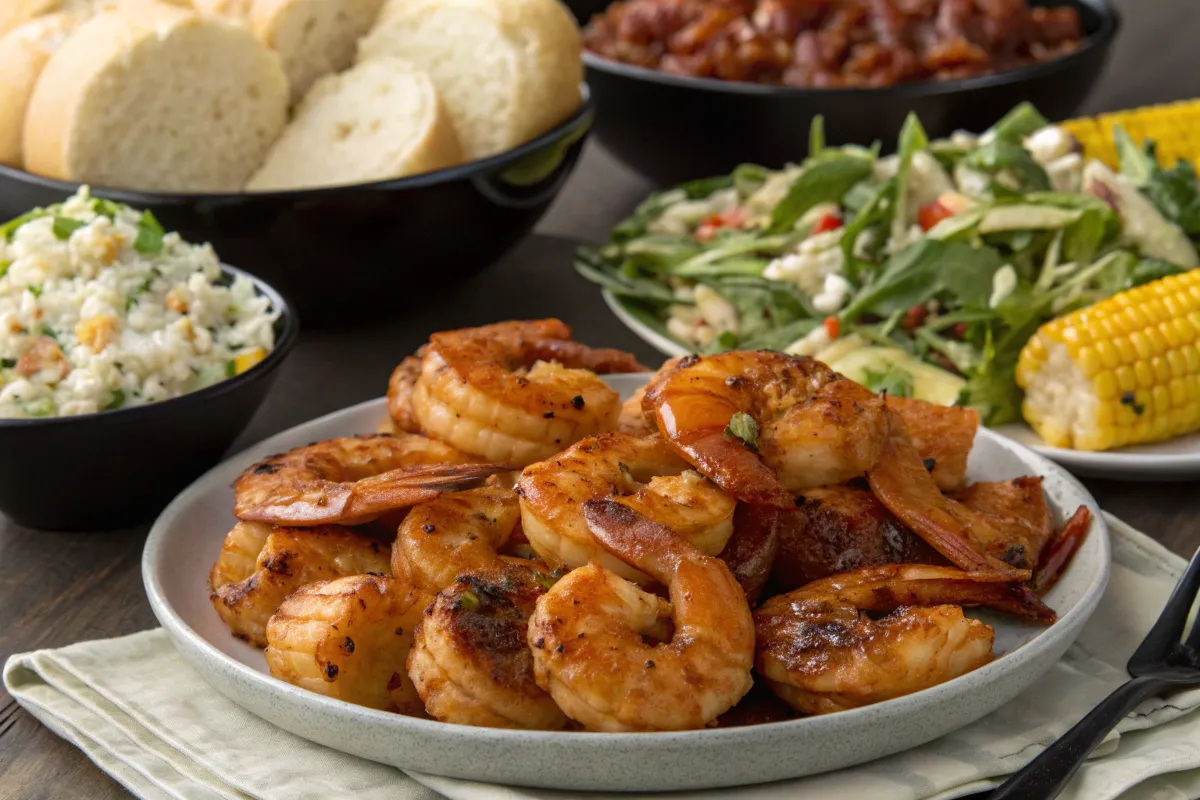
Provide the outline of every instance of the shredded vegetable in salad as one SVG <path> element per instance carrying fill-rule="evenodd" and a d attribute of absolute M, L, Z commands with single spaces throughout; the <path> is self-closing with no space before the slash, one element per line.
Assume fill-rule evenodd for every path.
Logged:
<path fill-rule="evenodd" d="M 698 353 L 760 347 L 816 356 L 875 389 L 908 396 L 935 396 L 978 408 L 989 425 L 1020 419 L 1021 394 L 1013 375 L 1021 348 L 1043 322 L 1159 277 L 1200 266 L 1200 187 L 1194 167 L 1184 160 L 1168 170 L 1158 165 L 1152 140 L 1138 146 L 1122 129 L 1115 130 L 1120 170 L 1086 158 L 1072 135 L 1022 104 L 981 136 L 962 133 L 931 142 L 914 116 L 906 120 L 895 156 L 880 157 L 880 147 L 826 147 L 819 118 L 814 121 L 808 159 L 777 171 L 744 164 L 728 176 L 696 181 L 651 196 L 613 230 L 609 245 L 579 250 L 575 264 L 581 274 L 611 292 L 636 318 Z"/>

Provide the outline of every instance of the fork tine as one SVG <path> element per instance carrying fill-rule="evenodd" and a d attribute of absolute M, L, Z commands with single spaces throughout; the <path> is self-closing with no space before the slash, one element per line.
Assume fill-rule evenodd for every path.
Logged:
<path fill-rule="evenodd" d="M 1129 664 L 1146 663 L 1162 659 L 1175 646 L 1179 644 L 1192 606 L 1200 587 L 1200 549 L 1197 550 L 1188 565 L 1184 574 L 1172 593 L 1156 623 L 1132 656 Z M 1189 637 L 1189 645 L 1198 635 L 1194 630 Z"/>

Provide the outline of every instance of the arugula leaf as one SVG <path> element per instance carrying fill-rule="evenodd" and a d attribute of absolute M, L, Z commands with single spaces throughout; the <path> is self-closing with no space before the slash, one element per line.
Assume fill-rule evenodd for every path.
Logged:
<path fill-rule="evenodd" d="M 646 234 L 626 243 L 623 248 L 614 248 L 626 259 L 638 267 L 653 272 L 666 271 L 705 251 L 704 245 L 688 234 Z"/>
<path fill-rule="evenodd" d="M 67 217 L 55 216 L 52 225 L 52 231 L 55 237 L 60 240 L 68 240 L 73 232 L 86 225 L 86 223 L 82 221 Z"/>
<path fill-rule="evenodd" d="M 1031 190 L 1050 191 L 1051 184 L 1045 171 L 1022 145 L 1010 139 L 998 137 L 993 141 L 981 146 L 964 157 L 961 163 L 968 167 L 994 176 L 1003 171 L 1014 175 L 1019 181 L 1023 190 L 1027 191 Z"/>
<path fill-rule="evenodd" d="M 620 297 L 630 297 L 661 305 L 670 304 L 676 302 L 674 294 L 668 286 L 661 282 L 625 272 L 608 261 L 593 247 L 583 246 L 577 249 L 574 262 L 575 269 L 581 276 Z"/>
<path fill-rule="evenodd" d="M 725 438 L 741 440 L 751 451 L 757 449 L 757 444 L 759 431 L 757 423 L 748 413 L 738 411 L 732 415 L 725 430 Z"/>
<path fill-rule="evenodd" d="M 1113 138 L 1119 161 L 1119 171 L 1140 188 L 1145 187 L 1152 177 L 1159 169 L 1155 155 L 1155 148 L 1152 140 L 1146 139 L 1143 147 L 1139 147 L 1121 125 L 1113 125 Z"/>
<path fill-rule="evenodd" d="M 891 230 L 891 238 L 898 238 L 904 234 L 908 225 L 907 197 L 908 193 L 908 177 L 915 152 L 929 147 L 929 139 L 915 113 L 910 113 L 906 119 L 900 133 L 898 151 L 899 163 L 896 177 L 895 208 L 892 219 Z"/>
<path fill-rule="evenodd" d="M 777 234 L 791 230 L 804 213 L 820 203 L 837 202 L 856 184 L 872 172 L 872 161 L 865 157 L 832 152 L 819 159 L 809 161 L 803 168 L 784 197 L 773 210 L 767 232 Z"/>
<path fill-rule="evenodd" d="M 824 121 L 823 116 L 818 114 L 813 117 L 810 124 L 809 139 L 809 155 L 814 158 L 820 155 L 825 148 L 825 138 Z"/>
<path fill-rule="evenodd" d="M 816 313 L 806 307 L 806 302 L 793 285 L 771 281 L 765 279 L 728 277 L 720 280 L 704 279 L 704 283 L 716 291 L 737 310 L 739 319 L 738 334 L 742 343 L 770 336 L 778 328 L 800 319 L 814 317 Z"/>
<path fill-rule="evenodd" d="M 672 274 L 679 276 L 693 276 L 701 274 L 712 265 L 730 258 L 752 254 L 775 256 L 781 255 L 796 243 L 798 235 L 783 235 L 763 237 L 755 233 L 740 232 L 729 236 L 718 246 L 710 246 L 672 269 Z"/>
<path fill-rule="evenodd" d="M 1144 189 L 1145 193 L 1164 216 L 1181 227 L 1188 235 L 1194 238 L 1200 237 L 1200 185 L 1195 167 L 1190 163 L 1181 159 L 1169 170 L 1156 169 Z"/>
<path fill-rule="evenodd" d="M 134 243 L 134 249 L 143 254 L 155 254 L 161 252 L 163 245 L 164 230 L 150 210 L 144 210 L 138 224 L 138 233 Z"/>
<path fill-rule="evenodd" d="M 1040 114 L 1030 102 L 1022 102 L 989 129 L 997 139 L 1005 139 L 1019 142 L 1025 138 L 1050 125 L 1050 121 Z"/>
<path fill-rule="evenodd" d="M 741 339 L 739 345 L 743 350 L 766 350 L 783 351 L 789 346 L 810 333 L 824 321 L 812 318 L 795 319 L 789 323 L 764 330 L 750 338 Z"/>
<path fill-rule="evenodd" d="M 864 369 L 863 376 L 863 385 L 874 393 L 885 392 L 890 396 L 904 398 L 913 397 L 913 377 L 910 373 L 891 363 L 887 368 L 881 371 L 876 371 L 869 368 Z"/>
<path fill-rule="evenodd" d="M 855 256 L 855 246 L 860 235 L 872 225 L 878 224 L 882 227 L 886 227 L 887 217 L 891 209 L 897 181 L 893 179 L 880 185 L 854 218 L 844 227 L 840 243 L 844 258 L 844 275 L 852 284 L 859 285 L 861 261 Z"/>
<path fill-rule="evenodd" d="M 966 242 L 950 240 L 946 241 L 924 238 L 891 256 L 881 272 L 861 291 L 840 314 L 842 321 L 851 321 L 868 312 L 882 317 L 923 303 L 943 292 L 953 295 L 959 305 L 985 309 L 991 292 L 993 275 L 1003 264 L 999 251 L 987 246 L 975 247 Z"/>
<path fill-rule="evenodd" d="M 666 191 L 652 193 L 634 208 L 633 213 L 615 226 L 610 235 L 611 242 L 623 243 L 643 235 L 651 223 L 663 214 L 668 207 L 676 203 L 689 199 L 685 190 L 677 187 Z"/>

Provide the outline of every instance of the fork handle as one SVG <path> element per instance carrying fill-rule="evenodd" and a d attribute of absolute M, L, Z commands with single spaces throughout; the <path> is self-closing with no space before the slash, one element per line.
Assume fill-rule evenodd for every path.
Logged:
<path fill-rule="evenodd" d="M 1066 733 L 1021 770 L 1012 776 L 994 791 L 988 800 L 1029 800 L 1033 798 L 1048 800 L 1055 797 L 1078 770 L 1091 752 L 1118 723 L 1144 699 L 1154 695 L 1166 687 L 1167 683 L 1155 678 L 1141 677 L 1132 679 L 1118 688 Z"/>

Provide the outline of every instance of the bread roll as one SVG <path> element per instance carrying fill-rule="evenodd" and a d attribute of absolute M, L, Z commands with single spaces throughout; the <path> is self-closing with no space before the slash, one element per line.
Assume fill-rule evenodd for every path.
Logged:
<path fill-rule="evenodd" d="M 259 191 L 369 182 L 415 174 L 453 165 L 461 160 L 461 149 L 448 115 L 427 75 L 399 58 L 372 59 L 344 73 L 321 78 L 299 106 L 294 119 L 271 150 L 262 168 L 247 182 L 247 191 Z"/>
<path fill-rule="evenodd" d="M 391 55 L 406 58 L 428 72 L 447 107 L 468 158 L 479 158 L 513 148 L 550 129 L 572 113 L 580 105 L 580 85 L 583 74 L 580 37 L 572 16 L 557 0 L 388 0 L 373 31 L 359 43 L 359 61 Z"/>
<path fill-rule="evenodd" d="M 11 31 L 37 16 L 48 13 L 57 9 L 60 0 L 0 0 L 0 36 L 5 35 Z"/>
<path fill-rule="evenodd" d="M 25 116 L 32 93 L 46 63 L 81 21 L 80 15 L 66 13 L 54 13 L 32 19 L 0 38 L 0 162 L 15 167 L 22 166 L 22 140 Z"/>
<path fill-rule="evenodd" d="M 239 190 L 286 125 L 288 87 L 278 56 L 261 44 L 245 27 L 171 6 L 145 2 L 136 8 L 100 13 L 79 28 L 51 58 L 37 84 L 26 115 L 24 136 L 25 166 L 30 171 L 60 179 L 147 190 L 201 192 Z"/>
<path fill-rule="evenodd" d="M 327 74 L 344 70 L 353 63 L 357 41 L 370 30 L 380 10 L 383 0 L 254 0 L 249 21 L 259 39 L 279 53 L 290 84 L 292 101 L 297 102 L 305 95 L 317 79 Z"/>

